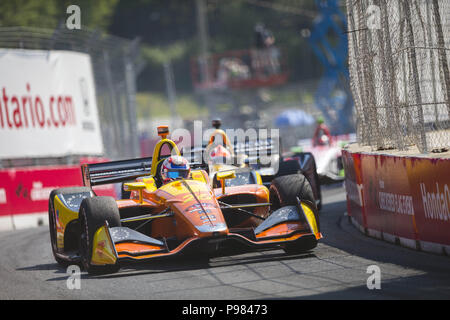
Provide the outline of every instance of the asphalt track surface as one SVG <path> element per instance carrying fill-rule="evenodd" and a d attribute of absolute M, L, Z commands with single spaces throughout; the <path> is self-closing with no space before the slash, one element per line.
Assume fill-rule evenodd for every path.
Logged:
<path fill-rule="evenodd" d="M 298 299 L 450 299 L 450 258 L 412 250 L 365 236 L 349 223 L 346 213 L 345 193 L 340 185 L 333 185 L 323 189 L 324 206 L 320 214 L 322 231 L 325 237 L 313 251 L 299 255 L 287 255 L 281 250 L 270 250 L 250 253 L 236 252 L 214 257 L 208 260 L 196 258 L 154 262 L 124 268 L 112 275 L 91 276 L 82 271 L 79 289 L 68 289 L 67 284 L 68 275 L 65 269 L 57 265 L 52 256 L 49 240 L 48 227 L 0 233 L 0 299 L 149 299 L 200 300 Z M 380 289 L 368 290 L 367 279 L 372 275 L 366 271 L 370 265 L 378 265 L 381 273 Z"/>

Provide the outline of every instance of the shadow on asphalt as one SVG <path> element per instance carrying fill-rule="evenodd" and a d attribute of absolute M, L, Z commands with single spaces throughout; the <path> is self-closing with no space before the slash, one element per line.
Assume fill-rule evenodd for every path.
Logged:
<path fill-rule="evenodd" d="M 220 267 L 225 267 L 249 264 L 254 264 L 273 261 L 278 261 L 296 259 L 305 259 L 315 257 L 312 252 L 306 252 L 301 254 L 289 255 L 279 250 L 275 253 L 268 253 L 265 251 L 253 252 L 253 254 L 249 254 L 227 255 L 223 254 L 208 258 L 195 256 L 179 257 L 174 257 L 148 262 L 129 264 L 124 264 L 118 273 L 102 275 L 95 275 L 83 274 L 81 278 L 105 278 L 109 279 L 152 274 L 159 273 L 177 272 L 184 271 L 201 270 Z"/>
<path fill-rule="evenodd" d="M 109 279 L 160 273 L 188 271 L 250 264 L 254 264 L 273 261 L 283 261 L 295 259 L 305 259 L 315 257 L 314 253 L 310 251 L 300 254 L 289 255 L 280 250 L 275 249 L 255 251 L 239 250 L 223 250 L 214 256 L 208 257 L 195 255 L 172 257 L 139 263 L 124 263 L 118 273 L 98 275 L 91 275 L 82 271 L 81 278 L 86 279 L 92 278 L 99 279 Z M 57 274 L 62 274 L 64 275 L 48 279 L 45 281 L 59 281 L 66 280 L 68 276 L 66 268 L 56 263 L 48 263 L 18 268 L 17 271 L 53 271 Z"/>

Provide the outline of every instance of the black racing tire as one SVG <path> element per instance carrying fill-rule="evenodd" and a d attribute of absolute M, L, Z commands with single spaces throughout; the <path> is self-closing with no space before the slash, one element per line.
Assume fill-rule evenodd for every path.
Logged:
<path fill-rule="evenodd" d="M 93 274 L 104 274 L 117 272 L 120 268 L 119 264 L 100 266 L 91 264 L 94 234 L 107 220 L 109 227 L 119 227 L 121 226 L 119 210 L 115 201 L 114 198 L 110 197 L 99 196 L 97 197 L 84 199 L 81 204 L 79 212 L 80 234 L 80 248 L 81 264 L 88 273 Z"/>
<path fill-rule="evenodd" d="M 275 178 L 272 182 L 269 189 L 269 195 L 271 204 L 271 210 L 272 212 L 282 207 L 292 205 L 298 205 L 297 198 L 298 198 L 302 201 L 307 202 L 312 208 L 316 220 L 317 226 L 320 232 L 320 224 L 318 210 L 312 189 L 310 184 L 304 175 L 299 173 L 290 175 L 282 176 Z"/>
<path fill-rule="evenodd" d="M 66 188 L 61 188 L 52 190 L 49 197 L 48 213 L 49 223 L 49 229 L 51 245 L 53 255 L 57 263 L 65 268 L 70 265 L 80 262 L 72 259 L 64 258 L 58 255 L 58 252 L 56 244 L 56 236 L 57 232 L 56 229 L 55 214 L 54 203 L 54 199 L 57 194 L 66 195 L 71 194 L 91 192 L 91 189 L 87 187 L 70 187 Z"/>
<path fill-rule="evenodd" d="M 306 178 L 303 174 L 297 173 L 299 174 L 294 174 L 282 176 L 273 179 L 269 189 L 270 199 L 271 204 L 272 202 L 271 210 L 274 211 L 282 207 L 292 205 L 297 205 L 297 197 L 301 200 L 305 200 L 311 202 L 316 210 L 317 209 L 313 192 L 310 184 Z"/>

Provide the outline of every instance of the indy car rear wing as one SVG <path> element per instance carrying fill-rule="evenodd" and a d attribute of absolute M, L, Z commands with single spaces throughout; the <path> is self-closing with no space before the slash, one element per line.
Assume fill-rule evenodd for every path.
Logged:
<path fill-rule="evenodd" d="M 137 177 L 150 174 L 152 162 L 152 157 L 147 157 L 145 158 L 123 160 L 91 164 L 84 164 L 81 166 L 83 182 L 85 186 L 91 187 L 97 185 L 116 183 L 137 178 Z"/>
<path fill-rule="evenodd" d="M 99 163 L 91 164 L 84 164 L 81 166 L 83 182 L 85 186 L 89 187 L 97 185 L 118 183 L 135 179 L 142 176 L 150 175 L 153 157 L 143 157 L 145 158 L 130 159 Z M 193 169 L 204 166 L 200 163 L 191 163 L 190 165 Z M 167 158 L 171 155 L 160 156 L 160 160 Z"/>

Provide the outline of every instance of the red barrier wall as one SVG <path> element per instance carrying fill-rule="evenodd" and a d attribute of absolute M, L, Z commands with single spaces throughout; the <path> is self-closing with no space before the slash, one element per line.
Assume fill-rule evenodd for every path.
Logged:
<path fill-rule="evenodd" d="M 359 154 L 352 154 L 348 152 L 344 152 L 342 155 L 342 159 L 345 170 L 346 177 L 345 181 L 345 185 L 347 194 L 347 201 L 348 213 L 351 213 L 352 217 L 357 221 L 360 226 L 367 228 L 366 215 L 365 217 L 363 202 L 363 186 L 361 170 L 361 160 Z"/>
<path fill-rule="evenodd" d="M 6 216 L 20 214 L 39 213 L 48 211 L 48 200 L 51 190 L 62 187 L 79 186 L 83 185 L 80 166 L 76 165 L 73 166 L 61 166 L 35 167 L 6 169 L 0 170 L 0 216 Z M 106 195 L 115 197 L 116 195 L 113 185 L 106 185 L 93 188 L 98 195 Z"/>
<path fill-rule="evenodd" d="M 409 243 L 409 246 L 418 248 L 432 244 L 444 246 L 437 251 L 450 249 L 450 158 L 432 158 L 397 156 L 377 154 L 357 153 L 343 150 L 343 162 L 346 175 L 345 186 L 346 184 L 348 211 L 349 216 L 368 233 L 380 234 L 382 238 L 394 237 L 402 243 Z"/>

